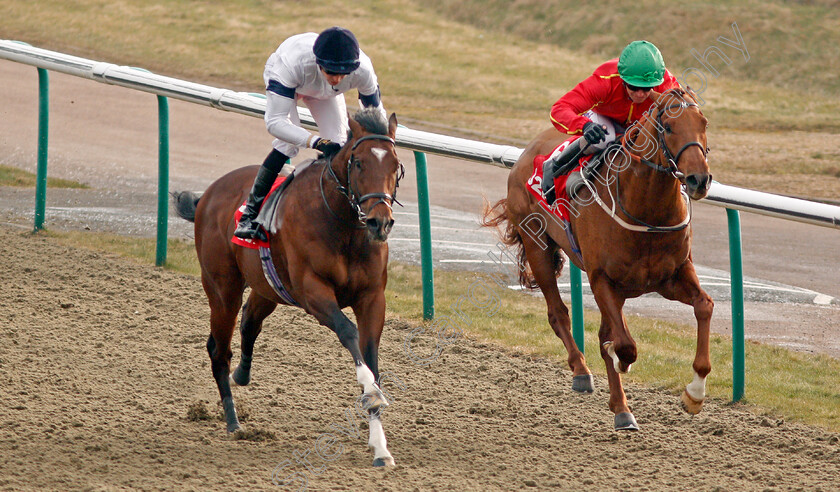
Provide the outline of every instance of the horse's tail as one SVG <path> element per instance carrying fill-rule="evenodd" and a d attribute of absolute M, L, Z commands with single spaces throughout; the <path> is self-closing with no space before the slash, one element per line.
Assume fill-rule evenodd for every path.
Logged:
<path fill-rule="evenodd" d="M 171 194 L 176 212 L 178 216 L 190 222 L 195 222 L 196 208 L 201 195 L 193 192 L 183 191 L 181 192 L 172 192 Z"/>
<path fill-rule="evenodd" d="M 525 288 L 532 289 L 536 289 L 538 286 L 526 257 L 521 235 L 516 223 L 510 220 L 507 207 L 507 199 L 501 199 L 492 206 L 485 200 L 483 213 L 479 223 L 483 226 L 496 228 L 502 243 L 508 247 L 515 248 L 516 254 L 516 261 L 519 274 L 519 284 Z M 555 272 L 558 277 L 562 266 L 562 261 L 559 265 L 555 265 Z"/>

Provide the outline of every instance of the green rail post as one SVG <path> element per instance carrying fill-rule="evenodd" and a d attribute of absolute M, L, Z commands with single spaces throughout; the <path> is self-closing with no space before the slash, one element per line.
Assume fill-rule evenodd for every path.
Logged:
<path fill-rule="evenodd" d="M 48 71 L 42 68 L 38 68 L 39 82 L 39 114 L 36 189 L 36 198 L 34 224 L 34 231 L 36 232 L 43 229 L 45 217 L 48 163 L 49 108 L 49 80 Z"/>
<path fill-rule="evenodd" d="M 743 398 L 745 391 L 745 344 L 744 321 L 744 303 L 741 236 L 739 212 L 733 209 L 727 209 L 728 226 L 729 232 L 731 303 L 732 325 L 733 375 L 733 401 L 737 402 Z"/>
<path fill-rule="evenodd" d="M 579 350 L 584 354 L 584 328 L 583 311 L 582 288 L 582 273 L 580 269 L 570 262 L 570 268 L 569 272 L 570 276 L 572 313 L 572 327 L 573 337 Z"/>
<path fill-rule="evenodd" d="M 434 278 L 432 260 L 430 212 L 426 155 L 422 152 L 414 151 L 417 185 L 421 256 L 423 299 L 423 319 L 428 320 L 434 319 Z"/>
<path fill-rule="evenodd" d="M 161 267 L 166 263 L 167 253 L 168 228 L 169 168 L 169 123 L 168 100 L 163 96 L 157 96 L 158 104 L 159 128 L 159 151 L 158 155 L 159 161 L 158 198 L 156 265 Z"/>

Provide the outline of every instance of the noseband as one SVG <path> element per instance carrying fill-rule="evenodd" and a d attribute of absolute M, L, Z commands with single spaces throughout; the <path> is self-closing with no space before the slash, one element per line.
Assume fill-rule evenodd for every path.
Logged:
<path fill-rule="evenodd" d="M 330 212 L 335 218 L 340 220 L 328 203 L 324 192 L 323 183 L 323 174 L 327 172 L 337 182 L 336 189 L 347 198 L 350 206 L 354 209 L 358 221 L 357 228 L 363 228 L 367 215 L 361 208 L 362 203 L 371 199 L 378 199 L 368 210 L 371 210 L 383 202 L 390 210 L 394 201 L 401 206 L 403 205 L 396 199 L 396 193 L 400 181 L 404 175 L 405 169 L 401 162 L 393 194 L 383 193 L 371 193 L 359 196 L 353 188 L 350 178 L 350 172 L 354 159 L 352 153 L 358 147 L 361 142 L 368 140 L 383 140 L 395 145 L 395 141 L 389 136 L 377 134 L 372 134 L 361 137 L 355 141 L 351 149 L 351 153 L 346 163 L 347 169 L 347 186 L 343 185 L 333 170 L 330 162 L 327 163 L 321 177 L 321 193 L 325 204 Z"/>
<path fill-rule="evenodd" d="M 687 143 L 682 146 L 675 156 L 670 150 L 665 140 L 664 133 L 664 126 L 662 122 L 662 115 L 667 111 L 678 108 L 684 109 L 690 107 L 697 107 L 698 104 L 691 102 L 683 101 L 678 104 L 673 104 L 659 110 L 656 117 L 656 126 L 658 143 L 669 166 L 665 167 L 651 161 L 644 159 L 640 159 L 642 163 L 654 169 L 659 172 L 671 173 L 674 177 L 682 182 L 686 176 L 678 168 L 677 164 L 684 151 L 691 147 L 695 146 L 699 147 L 705 160 L 708 153 L 708 148 L 703 146 L 699 141 L 692 141 Z"/>

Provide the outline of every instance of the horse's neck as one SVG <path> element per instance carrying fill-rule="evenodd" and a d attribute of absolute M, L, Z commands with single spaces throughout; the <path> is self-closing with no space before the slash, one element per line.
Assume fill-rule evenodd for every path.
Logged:
<path fill-rule="evenodd" d="M 344 188 L 347 193 L 350 193 L 350 189 L 346 174 L 348 169 L 341 165 L 339 159 L 334 159 L 330 162 L 324 163 L 329 169 L 325 169 L 327 175 L 322 177 L 322 184 L 323 200 L 326 200 L 331 212 L 338 217 L 332 217 L 336 227 L 341 229 L 346 228 L 351 229 L 355 229 L 358 222 L 358 216 L 348 197 L 339 190 L 338 185 Z M 330 168 L 333 172 L 330 174 Z"/>
<path fill-rule="evenodd" d="M 677 222 L 683 219 L 686 213 L 684 200 L 682 199 L 680 182 L 669 172 L 658 171 L 643 163 L 637 154 L 626 167 L 619 166 L 620 171 L 614 171 L 613 175 L 617 180 L 618 192 L 625 210 L 635 217 L 650 223 L 658 223 L 667 224 Z M 663 168 L 669 167 L 667 163 L 663 161 L 662 152 L 658 152 L 651 161 Z"/>

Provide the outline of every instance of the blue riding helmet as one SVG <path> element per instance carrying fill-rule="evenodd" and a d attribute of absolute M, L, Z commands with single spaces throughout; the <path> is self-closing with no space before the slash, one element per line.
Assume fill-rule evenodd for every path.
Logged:
<path fill-rule="evenodd" d="M 315 42 L 313 49 L 317 64 L 328 72 L 338 74 L 349 74 L 358 68 L 360 64 L 359 57 L 360 51 L 357 39 L 350 30 L 335 26 L 327 29 L 320 33 Z"/>

